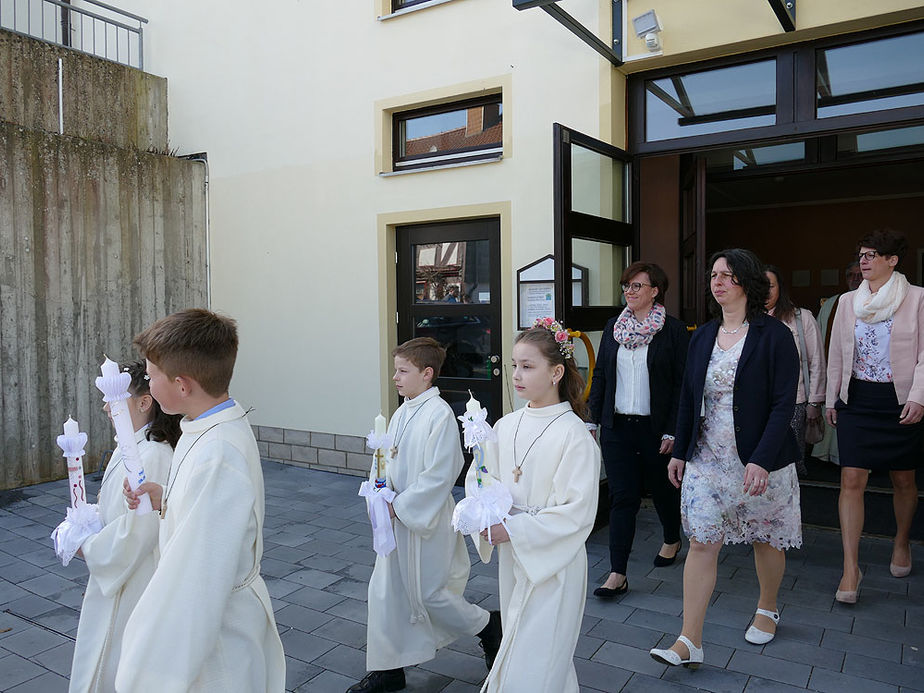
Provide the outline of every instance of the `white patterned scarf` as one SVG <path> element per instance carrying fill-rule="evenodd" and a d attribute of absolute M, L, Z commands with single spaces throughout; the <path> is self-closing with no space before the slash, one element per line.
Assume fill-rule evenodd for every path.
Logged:
<path fill-rule="evenodd" d="M 628 307 L 624 309 L 614 326 L 614 339 L 623 347 L 630 350 L 634 350 L 648 345 L 665 324 L 666 314 L 665 308 L 661 304 L 655 303 L 645 318 L 640 322 Z"/>
<path fill-rule="evenodd" d="M 861 321 L 870 324 L 878 323 L 891 318 L 898 309 L 908 292 L 909 283 L 902 273 L 893 270 L 892 276 L 875 294 L 871 293 L 868 280 L 863 280 L 860 286 L 856 291 L 853 301 L 854 312 Z"/>

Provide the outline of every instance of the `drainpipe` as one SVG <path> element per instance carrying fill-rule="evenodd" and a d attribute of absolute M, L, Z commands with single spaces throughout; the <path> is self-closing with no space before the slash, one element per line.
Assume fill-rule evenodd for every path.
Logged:
<path fill-rule="evenodd" d="M 190 161 L 201 162 L 205 167 L 205 200 L 206 210 L 205 229 L 206 251 L 206 278 L 207 308 L 211 310 L 211 274 L 210 269 L 211 265 L 210 250 L 210 213 L 209 190 L 209 166 L 206 152 L 202 152 L 178 157 Z"/>

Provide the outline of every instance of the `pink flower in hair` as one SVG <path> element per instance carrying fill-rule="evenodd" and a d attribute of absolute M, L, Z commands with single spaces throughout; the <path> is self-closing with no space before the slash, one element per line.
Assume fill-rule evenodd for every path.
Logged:
<path fill-rule="evenodd" d="M 567 341 L 568 337 L 567 331 L 560 330 L 554 333 L 556 342 L 561 343 Z"/>

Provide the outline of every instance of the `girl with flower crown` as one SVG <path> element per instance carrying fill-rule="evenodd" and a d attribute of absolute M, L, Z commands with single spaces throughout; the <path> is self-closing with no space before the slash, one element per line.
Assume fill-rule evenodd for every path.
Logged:
<path fill-rule="evenodd" d="M 573 348 L 565 328 L 550 318 L 538 319 L 534 327 L 518 335 L 513 348 L 513 385 L 519 396 L 528 401 L 526 406 L 500 419 L 495 426 L 498 455 L 485 457 L 487 471 L 507 486 L 513 498 L 513 509 L 504 524 L 494 525 L 479 538 L 479 555 L 487 563 L 494 545 L 498 545 L 500 598 L 503 633 L 500 649 L 482 691 L 512 693 L 527 691 L 578 692 L 573 656 L 579 634 L 586 597 L 587 561 L 584 543 L 591 532 L 597 508 L 600 462 L 600 451 L 584 424 L 583 381 L 573 361 Z"/>
<path fill-rule="evenodd" d="M 115 679 L 126 622 L 155 570 L 160 518 L 156 512 L 140 515 L 130 512 L 123 494 L 125 475 L 121 446 L 115 449 L 106 468 L 98 496 L 99 511 L 105 527 L 84 542 L 79 553 L 85 560 L 90 574 L 82 605 L 70 679 L 69 691 L 112 691 L 115 687 Z M 180 436 L 179 415 L 166 415 L 151 395 L 144 359 L 121 366 L 130 376 L 128 410 L 144 470 L 149 481 L 164 484 L 176 444 Z M 103 409 L 109 413 L 108 403 Z"/>

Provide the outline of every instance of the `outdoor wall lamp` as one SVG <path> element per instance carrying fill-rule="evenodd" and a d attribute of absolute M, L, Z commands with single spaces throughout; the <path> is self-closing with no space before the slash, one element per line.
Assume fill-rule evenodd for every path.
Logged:
<path fill-rule="evenodd" d="M 632 19 L 634 29 L 638 37 L 644 39 L 645 44 L 649 51 L 654 52 L 661 50 L 661 43 L 659 35 L 662 29 L 662 27 L 654 10 L 650 10 Z"/>

